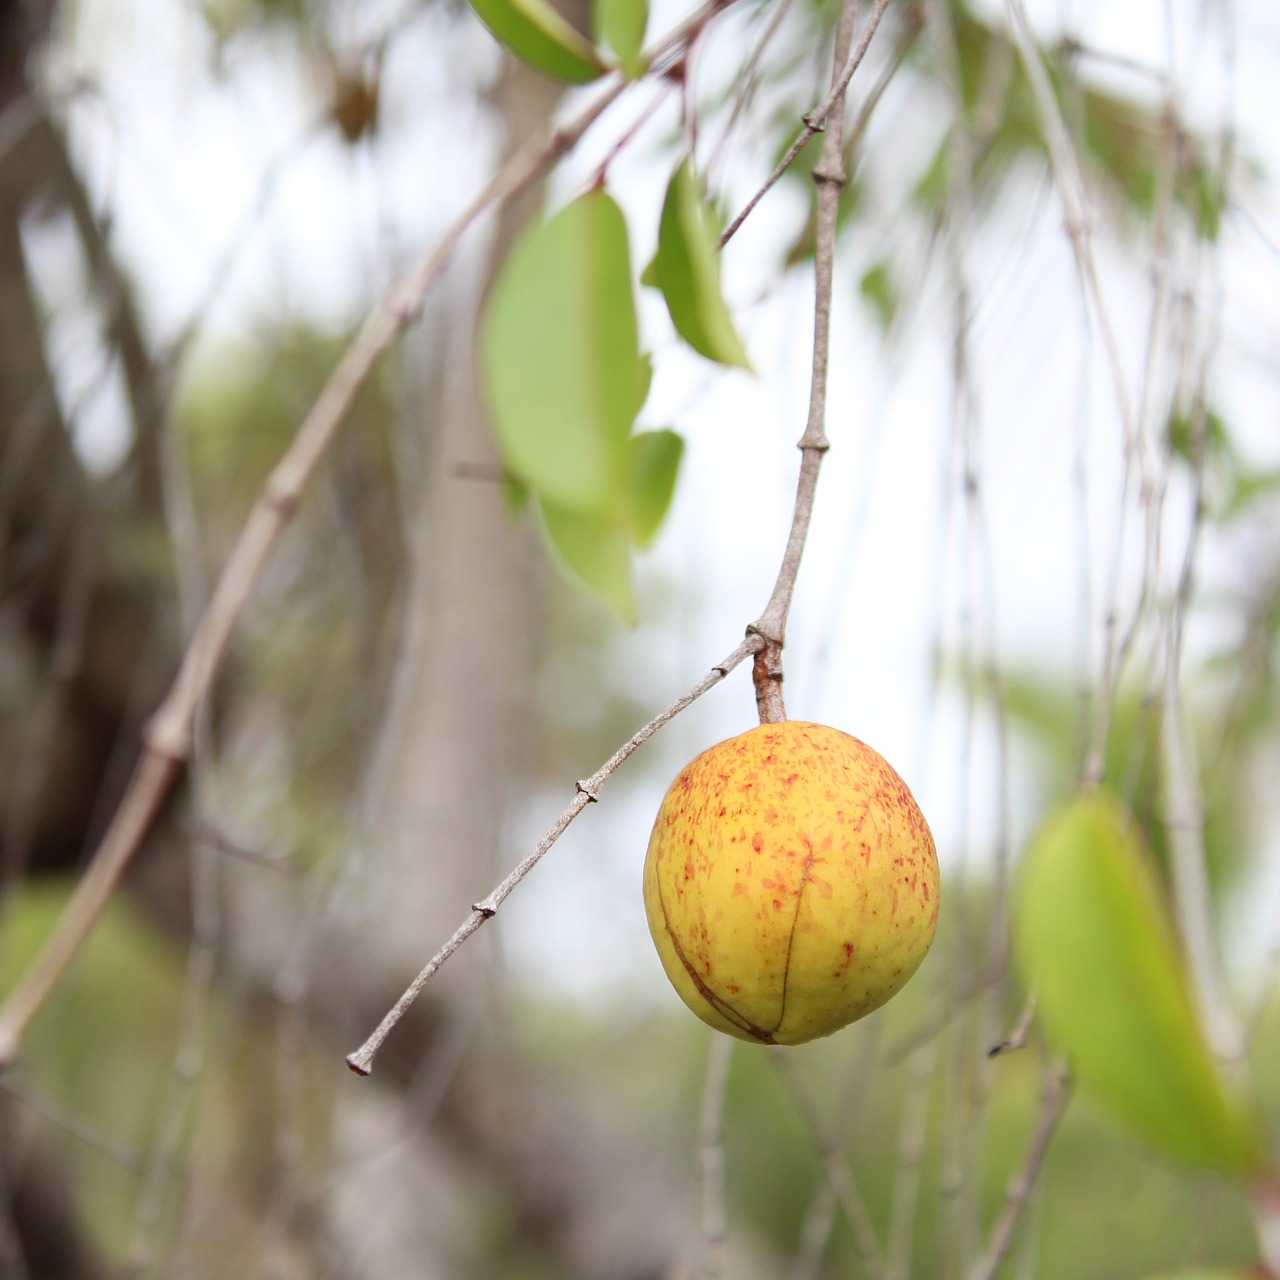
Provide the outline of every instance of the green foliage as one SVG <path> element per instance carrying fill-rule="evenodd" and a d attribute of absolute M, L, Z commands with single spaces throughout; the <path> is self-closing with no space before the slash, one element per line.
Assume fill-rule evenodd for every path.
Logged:
<path fill-rule="evenodd" d="M 681 162 L 669 183 L 661 215 L 657 252 L 653 265 L 653 277 L 663 295 L 676 330 L 693 349 L 712 360 L 749 369 L 751 364 L 721 292 L 718 235 L 714 210 L 703 197 L 690 160 Z"/>
<path fill-rule="evenodd" d="M 550 78 L 573 84 L 590 83 L 609 69 L 596 49 L 544 0 L 468 0 L 472 8 L 499 41 L 514 55 Z"/>
<path fill-rule="evenodd" d="M 1068 1055 L 1073 1075 L 1137 1132 L 1171 1154 L 1202 1167 L 1244 1174 L 1256 1169 L 1262 1156 L 1245 1112 L 1226 1094 L 1204 1038 L 1160 888 L 1131 820 L 1110 795 L 1097 793 L 1080 797 L 1048 820 L 1031 843 L 1022 874 L 1014 929 L 1016 950 L 1029 986 L 1037 992 L 1040 1014 L 1053 1039 Z"/>
<path fill-rule="evenodd" d="M 636 616 L 631 583 L 631 548 L 649 542 L 664 516 L 673 491 L 683 444 L 673 431 L 631 434 L 649 389 L 651 365 L 640 353 L 626 224 L 618 205 L 601 189 L 580 196 L 545 223 L 528 230 L 510 254 L 493 289 L 482 323 L 483 376 L 498 445 L 509 473 L 536 499 L 543 534 L 559 565 L 630 622 Z"/>
<path fill-rule="evenodd" d="M 647 65 L 641 53 L 649 16 L 647 0 L 594 0 L 592 12 L 596 38 L 608 45 L 618 57 L 624 73 L 631 79 L 642 77 Z"/>

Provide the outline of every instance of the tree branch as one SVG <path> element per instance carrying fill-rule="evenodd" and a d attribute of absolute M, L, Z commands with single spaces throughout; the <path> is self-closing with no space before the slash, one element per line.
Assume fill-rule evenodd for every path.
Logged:
<path fill-rule="evenodd" d="M 851 57 L 850 52 L 857 9 L 856 0 L 847 0 L 842 7 L 836 39 L 834 87 L 805 126 L 809 129 L 814 117 L 828 124 L 819 159 L 813 170 L 816 194 L 814 333 L 809 407 L 805 430 L 799 442 L 802 458 L 791 527 L 774 589 L 762 615 L 748 627 L 748 633 L 761 636 L 766 643 L 756 658 L 753 674 L 760 723 L 776 723 L 787 719 L 782 694 L 782 651 L 788 614 L 810 522 L 822 460 L 829 446 L 824 430 L 835 241 L 841 190 L 849 179 L 844 166 L 844 92 L 872 37 L 888 0 L 877 4 Z"/>

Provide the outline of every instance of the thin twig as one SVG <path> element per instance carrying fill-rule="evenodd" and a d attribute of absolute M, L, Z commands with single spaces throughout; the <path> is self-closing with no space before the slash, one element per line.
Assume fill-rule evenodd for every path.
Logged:
<path fill-rule="evenodd" d="M 847 1161 L 820 1113 L 788 1050 L 780 1046 L 769 1049 L 770 1059 L 784 1080 L 802 1113 L 817 1146 L 825 1174 L 845 1214 L 856 1251 L 866 1273 L 873 1280 L 878 1280 L 884 1273 L 883 1256 L 871 1214 L 854 1180 Z"/>
<path fill-rule="evenodd" d="M 805 429 L 798 444 L 802 455 L 791 527 L 774 588 L 763 613 L 747 629 L 766 641 L 755 662 L 754 677 L 760 722 L 775 723 L 787 718 L 782 695 L 782 652 L 789 609 L 810 523 L 822 460 L 829 447 L 825 425 L 835 242 L 841 191 L 848 179 L 844 164 L 844 92 L 882 16 L 884 5 L 879 3 L 868 20 L 854 54 L 849 54 L 857 10 L 856 0 L 844 0 L 837 31 L 833 88 L 820 109 L 828 126 L 813 177 L 816 186 L 814 331 L 809 405 Z"/>
<path fill-rule="evenodd" d="M 968 1274 L 967 1280 L 991 1280 L 1011 1247 L 1016 1229 L 1027 1206 L 1031 1192 L 1039 1176 L 1050 1141 L 1066 1109 L 1071 1091 L 1069 1078 L 1064 1069 L 1056 1065 L 1050 1071 L 1042 1098 L 1036 1125 L 1021 1164 L 1007 1184 L 1002 1207 L 993 1226 L 984 1253 Z"/>
<path fill-rule="evenodd" d="M 712 1032 L 703 1097 L 699 1145 L 700 1191 L 700 1256 L 697 1271 L 705 1280 L 717 1280 L 724 1275 L 724 1244 L 726 1235 L 724 1134 L 724 1118 L 728 1076 L 734 1042 L 730 1036 Z"/>
<path fill-rule="evenodd" d="M 854 1039 L 859 1051 L 846 1074 L 830 1130 L 834 1141 L 840 1148 L 846 1148 L 861 1117 L 861 1110 L 869 1099 L 870 1076 L 876 1065 L 880 1042 L 885 1023 L 883 1017 L 876 1017 L 862 1023 Z M 821 1271 L 839 1205 L 829 1180 L 824 1178 L 815 1185 L 807 1211 L 798 1236 L 796 1254 L 786 1280 L 816 1280 Z"/>
<path fill-rule="evenodd" d="M 821 132 L 838 104 L 843 105 L 844 95 L 867 50 L 890 0 L 877 0 L 859 41 L 826 97 L 803 117 L 802 129 L 768 178 L 726 228 L 720 239 L 721 247 L 730 240 L 759 202 L 786 172 L 813 135 Z"/>
<path fill-rule="evenodd" d="M 907 1086 L 903 1101 L 895 1168 L 887 1248 L 885 1280 L 909 1280 L 919 1194 L 928 1126 L 930 1090 L 937 1059 L 937 1043 L 927 1042 L 912 1053 L 907 1069 Z"/>
<path fill-rule="evenodd" d="M 462 944 L 496 913 L 507 897 L 549 850 L 588 803 L 597 802 L 602 786 L 629 756 L 663 726 L 699 698 L 763 645 L 759 636 L 749 635 L 725 659 L 714 667 L 695 685 L 647 723 L 626 742 L 589 778 L 577 783 L 574 797 L 533 849 L 488 896 L 472 906 L 471 912 L 412 982 L 366 1042 L 346 1059 L 351 1069 L 360 1076 L 371 1073 L 373 1059 L 383 1041 L 439 969 Z"/>

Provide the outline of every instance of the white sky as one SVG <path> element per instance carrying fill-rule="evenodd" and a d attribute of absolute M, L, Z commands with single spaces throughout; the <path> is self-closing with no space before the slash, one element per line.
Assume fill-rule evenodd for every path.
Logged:
<path fill-rule="evenodd" d="M 200 311 L 222 254 L 241 245 L 211 322 L 214 335 L 247 337 L 288 310 L 336 327 L 351 323 L 377 282 L 430 242 L 485 177 L 494 144 L 483 123 L 455 103 L 494 60 L 492 41 L 476 24 L 461 33 L 437 17 L 415 18 L 393 42 L 384 75 L 384 138 L 376 154 L 347 151 L 331 131 L 310 138 L 311 72 L 285 41 L 269 52 L 231 42 L 220 78 L 210 78 L 208 28 L 193 7 L 131 0 L 78 0 L 77 40 L 49 68 L 54 86 L 95 85 L 72 108 L 73 144 L 99 198 L 112 206 L 117 249 L 139 277 L 147 320 L 162 343 Z M 966 597 L 955 547 L 942 554 L 945 467 L 951 432 L 947 298 L 940 270 L 890 351 L 848 299 L 882 238 L 909 250 L 889 209 L 853 236 L 835 314 L 828 454 L 787 647 L 789 714 L 831 722 L 874 744 L 900 769 L 929 813 L 945 865 L 987 857 L 994 821 L 991 736 L 980 736 L 967 765 L 961 700 L 931 695 L 931 649 L 939 628 L 954 655 L 966 598 L 984 618 L 986 596 Z M 1081 640 L 1081 529 L 1073 474 L 1084 422 L 1095 571 L 1114 545 L 1120 451 L 1113 393 L 1098 346 L 1083 361 L 1078 289 L 1055 195 L 1029 178 L 966 251 L 966 270 L 978 304 L 973 325 L 982 493 L 992 552 L 993 643 L 1002 663 L 1072 671 Z M 744 311 L 743 329 L 760 374 L 724 373 L 674 348 L 660 302 L 645 296 L 642 317 L 658 366 L 645 424 L 678 426 L 687 439 L 686 465 L 668 525 L 640 568 L 641 581 L 678 581 L 683 602 L 677 628 L 618 637 L 619 668 L 641 650 L 667 658 L 663 697 L 677 695 L 734 645 L 769 594 L 789 520 L 807 386 L 810 287 L 798 274 L 777 289 L 777 248 L 802 215 L 796 193 L 781 187 L 764 202 L 725 255 L 726 292 Z M 618 982 L 667 998 L 642 919 L 638 868 L 664 781 L 697 750 L 754 722 L 748 677 L 741 671 L 651 743 L 503 909 L 506 953 L 527 978 L 586 995 Z M 1162 3 L 1097 3 L 1031 4 L 1042 30 L 1084 32 L 1090 45 L 1175 73 L 1198 123 L 1213 128 L 1233 93 L 1243 152 L 1280 174 L 1279 20 L 1269 0 L 1235 5 L 1241 40 L 1232 53 L 1199 27 L 1200 4 L 1177 3 L 1171 40 Z M 1214 397 L 1258 462 L 1279 465 L 1280 255 L 1237 218 L 1224 230 L 1224 340 Z M 93 340 L 82 324 L 58 324 L 52 335 L 88 457 L 109 463 L 124 441 L 119 393 L 82 356 Z M 1133 391 L 1149 322 L 1147 261 L 1129 251 L 1099 247 L 1100 271 Z M 610 185 L 631 212 L 636 259 L 649 255 L 667 166 L 656 145 L 674 118 L 660 115 L 641 141 L 642 156 L 613 165 Z M 918 168 L 943 119 L 926 105 L 894 136 L 882 131 L 899 119 L 892 89 L 868 141 L 868 160 L 891 181 Z M 77 271 L 65 227 L 33 226 L 30 242 L 45 294 L 54 301 L 75 292 Z M 1275 944 L 1280 884 L 1273 873 L 1235 941 L 1245 955 Z M 538 798 L 511 820 L 513 851 L 528 848 L 573 791 L 570 778 L 561 794 Z M 1011 813 L 1020 834 L 1044 801 L 1024 752 L 1014 760 Z M 1241 573 L 1241 547 L 1216 537 L 1204 547 L 1209 583 Z M 360 23 L 337 32 L 353 44 L 404 10 L 389 3 L 359 5 Z M 1280 212 L 1274 184 L 1260 184 L 1249 212 L 1280 244 Z M 589 143 L 558 179 L 563 192 L 591 171 L 605 142 Z M 1185 494 L 1172 494 L 1168 530 L 1173 549 L 1185 530 Z M 736 200 L 756 181 L 754 161 L 734 171 Z M 264 173 L 287 155 L 261 213 Z M 684 10 L 659 3 L 652 33 Z M 1117 86 L 1136 93 L 1144 80 L 1112 71 Z"/>

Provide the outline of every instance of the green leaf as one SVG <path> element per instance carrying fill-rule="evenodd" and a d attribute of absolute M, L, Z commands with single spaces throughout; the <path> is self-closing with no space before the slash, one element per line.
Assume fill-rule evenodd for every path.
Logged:
<path fill-rule="evenodd" d="M 1038 992 L 1038 1008 L 1050 1037 L 1066 1056 L 1076 1080 L 1132 1129 L 1170 1154 L 1203 1167 L 1243 1174 L 1255 1170 L 1261 1157 L 1254 1130 L 1224 1088 L 1203 1035 L 1160 886 L 1131 819 L 1108 793 L 1079 797 L 1047 821 L 1032 840 L 1022 872 L 1014 924 L 1014 947 L 1027 982 Z"/>
<path fill-rule="evenodd" d="M 628 624 L 635 623 L 635 609 L 631 580 L 631 540 L 625 527 L 609 519 L 581 515 L 543 501 L 539 505 L 542 532 L 557 564 L 570 576 L 606 603 Z"/>
<path fill-rule="evenodd" d="M 644 37 L 648 21 L 648 0 L 593 0 L 593 25 L 597 39 L 606 42 L 618 56 L 624 73 L 631 79 L 640 79 L 646 68 L 646 61 L 641 55 Z"/>
<path fill-rule="evenodd" d="M 668 186 L 660 221 L 657 255 L 654 260 L 654 274 L 678 333 L 694 350 L 719 363 L 750 368 L 750 361 L 735 328 L 720 288 L 720 261 L 713 209 L 702 198 L 689 160 L 679 165 Z"/>
<path fill-rule="evenodd" d="M 636 434 L 630 441 L 630 470 L 632 533 L 636 543 L 642 547 L 648 545 L 658 530 L 671 502 L 684 446 L 683 438 L 674 431 L 663 429 Z"/>
<path fill-rule="evenodd" d="M 648 364 L 640 357 L 625 221 L 615 202 L 599 189 L 580 197 L 546 223 L 527 232 L 513 250 L 495 284 L 482 322 L 481 351 L 483 379 L 499 448 L 509 471 L 554 506 L 601 518 L 626 500 L 627 439 L 648 389 Z"/>
<path fill-rule="evenodd" d="M 472 8 L 499 41 L 515 56 L 549 77 L 572 84 L 583 84 L 594 80 L 609 70 L 598 51 L 544 0 L 469 0 Z"/>

